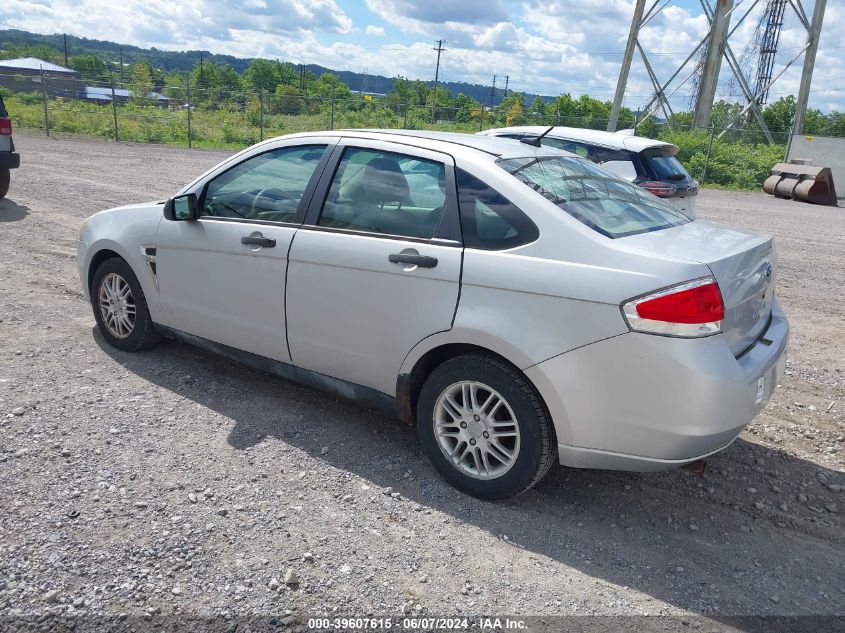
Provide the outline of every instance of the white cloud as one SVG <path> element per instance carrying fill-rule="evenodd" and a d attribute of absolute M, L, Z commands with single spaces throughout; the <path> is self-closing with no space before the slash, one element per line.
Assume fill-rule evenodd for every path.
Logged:
<path fill-rule="evenodd" d="M 370 73 L 433 79 L 435 61 L 434 40 L 445 39 L 446 50 L 441 57 L 441 78 L 448 81 L 489 84 L 493 75 L 510 77 L 509 88 L 525 92 L 587 94 L 603 99 L 612 99 L 635 0 L 484 0 L 365 0 L 367 6 L 387 27 L 354 23 L 343 7 L 348 0 L 234 0 L 226 3 L 207 0 L 0 0 L 0 24 L 43 33 L 60 32 L 170 50 L 203 49 L 243 57 L 260 56 L 321 65 L 340 70 L 368 68 Z M 665 81 L 707 31 L 707 18 L 699 12 L 671 3 L 641 31 L 640 38 L 661 81 Z M 845 111 L 845 30 L 836 27 L 845 20 L 845 6 L 828 2 L 810 106 Z M 805 44 L 803 30 L 788 6 L 775 72 Z M 626 93 L 626 106 L 642 107 L 654 91 L 637 53 Z M 738 57 L 753 36 L 763 2 L 730 39 Z M 802 65 L 800 59 L 772 89 L 771 100 L 797 91 Z M 682 109 L 689 108 L 690 81 L 676 92 L 672 103 Z M 718 95 L 730 97 L 729 68 L 724 64 Z"/>

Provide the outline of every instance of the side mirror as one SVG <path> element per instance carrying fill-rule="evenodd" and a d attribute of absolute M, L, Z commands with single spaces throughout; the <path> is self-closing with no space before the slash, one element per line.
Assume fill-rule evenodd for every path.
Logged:
<path fill-rule="evenodd" d="M 165 203 L 164 210 L 164 215 L 165 219 L 173 221 L 196 220 L 198 216 L 198 205 L 196 193 L 188 193 L 172 197 Z"/>

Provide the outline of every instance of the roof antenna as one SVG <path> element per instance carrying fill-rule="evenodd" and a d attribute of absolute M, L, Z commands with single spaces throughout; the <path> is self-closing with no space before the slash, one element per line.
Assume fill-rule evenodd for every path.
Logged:
<path fill-rule="evenodd" d="M 537 137 L 524 137 L 518 140 L 521 142 L 538 148 L 541 147 L 541 139 L 543 138 L 553 130 L 555 126 L 552 125 L 540 135 Z"/>

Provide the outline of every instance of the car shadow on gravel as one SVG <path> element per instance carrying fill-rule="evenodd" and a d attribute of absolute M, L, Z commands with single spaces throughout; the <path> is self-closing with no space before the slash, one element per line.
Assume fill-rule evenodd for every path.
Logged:
<path fill-rule="evenodd" d="M 679 470 L 646 474 L 554 468 L 543 482 L 518 498 L 496 503 L 480 501 L 457 492 L 440 479 L 422 452 L 414 430 L 370 409 L 318 392 L 185 345 L 168 342 L 142 354 L 127 354 L 108 347 L 95 329 L 95 338 L 104 352 L 128 371 L 231 420 L 226 442 L 239 451 L 263 442 L 280 442 L 299 449 L 333 467 L 350 472 L 382 488 L 390 487 L 414 504 L 448 514 L 454 521 L 474 525 L 499 538 L 524 565 L 542 567 L 546 557 L 603 581 L 630 588 L 671 605 L 712 616 L 751 615 L 835 614 L 840 611 L 845 588 L 844 524 L 835 507 L 837 494 L 828 489 L 844 483 L 842 473 L 750 441 L 739 440 L 727 450 L 709 459 L 707 472 L 701 477 Z"/>
<path fill-rule="evenodd" d="M 0 222 L 15 222 L 24 219 L 29 213 L 30 209 L 26 206 L 20 205 L 9 199 L 5 198 L 0 200 Z"/>

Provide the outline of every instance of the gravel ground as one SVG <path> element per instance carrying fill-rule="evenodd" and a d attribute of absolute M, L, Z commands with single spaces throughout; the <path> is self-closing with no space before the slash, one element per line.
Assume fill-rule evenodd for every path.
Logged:
<path fill-rule="evenodd" d="M 9 197 L 0 207 L 0 617 L 52 614 L 276 614 L 295 626 L 316 615 L 599 614 L 703 614 L 715 621 L 729 615 L 845 615 L 845 315 L 840 297 L 845 283 L 845 210 L 787 202 L 756 194 L 702 191 L 698 207 L 705 218 L 774 233 L 780 254 L 779 295 L 793 327 L 787 376 L 767 408 L 729 449 L 710 459 L 703 477 L 679 470 L 647 475 L 556 468 L 538 487 L 514 500 L 490 504 L 457 493 L 438 478 L 422 453 L 414 432 L 375 412 L 185 346 L 169 342 L 137 356 L 109 349 L 95 331 L 93 317 L 78 288 L 74 244 L 81 220 L 97 210 L 129 202 L 160 199 L 229 154 L 224 152 L 18 135 L 23 167 L 13 173 Z"/>

